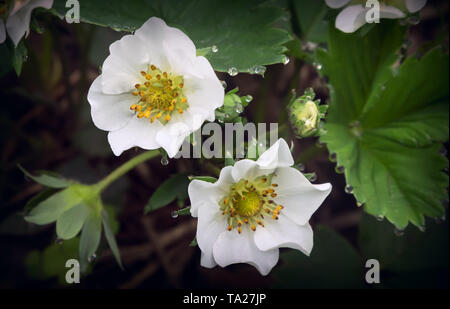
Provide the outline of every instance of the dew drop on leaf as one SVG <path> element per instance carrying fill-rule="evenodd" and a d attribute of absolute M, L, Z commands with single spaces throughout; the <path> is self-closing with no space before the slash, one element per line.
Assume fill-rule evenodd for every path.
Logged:
<path fill-rule="evenodd" d="M 228 69 L 228 74 L 231 76 L 236 76 L 238 74 L 238 70 L 234 67 L 232 67 Z"/>
<path fill-rule="evenodd" d="M 236 111 L 237 113 L 241 113 L 243 112 L 243 108 L 242 104 L 238 103 L 236 105 Z"/>
<path fill-rule="evenodd" d="M 217 53 L 219 49 L 218 48 L 216 45 L 214 45 L 211 47 L 211 51 L 214 53 Z"/>
<path fill-rule="evenodd" d="M 299 171 L 304 172 L 305 170 L 305 165 L 301 163 L 300 162 L 297 166 L 299 170 Z"/>
<path fill-rule="evenodd" d="M 351 185 L 347 184 L 345 187 L 345 189 L 344 189 L 347 194 L 353 194 L 353 187 Z"/>
<path fill-rule="evenodd" d="M 178 212 L 176 211 L 172 211 L 171 214 L 172 219 L 173 218 L 177 218 L 178 216 Z"/>
<path fill-rule="evenodd" d="M 283 62 L 284 65 L 286 65 L 290 62 L 290 58 L 286 55 L 284 55 Z"/>
<path fill-rule="evenodd" d="M 376 216 L 376 219 L 379 221 L 383 221 L 384 220 L 384 216 L 383 215 L 380 215 Z"/>
<path fill-rule="evenodd" d="M 336 166 L 335 169 L 336 173 L 341 174 L 343 174 L 345 170 L 343 166 Z"/>
<path fill-rule="evenodd" d="M 224 89 L 228 88 L 227 87 L 227 85 L 226 81 L 221 81 L 221 83 Z"/>
<path fill-rule="evenodd" d="M 397 236 L 403 236 L 404 234 L 404 229 L 394 228 L 394 234 Z"/>
<path fill-rule="evenodd" d="M 332 162 L 336 162 L 337 160 L 337 154 L 335 153 L 331 153 L 329 156 L 329 160 Z"/>
<path fill-rule="evenodd" d="M 313 172 L 309 179 L 310 182 L 313 182 L 317 180 L 317 176 L 315 172 Z"/>
<path fill-rule="evenodd" d="M 245 97 L 245 101 L 248 103 L 250 103 L 253 99 L 254 98 L 250 95 L 248 95 Z"/>
<path fill-rule="evenodd" d="M 97 257 L 95 253 L 93 255 L 88 258 L 88 262 L 91 263 L 95 261 Z"/>

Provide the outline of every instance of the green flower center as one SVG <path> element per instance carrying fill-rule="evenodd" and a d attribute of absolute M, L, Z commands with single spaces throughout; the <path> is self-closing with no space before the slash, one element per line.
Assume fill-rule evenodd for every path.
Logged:
<path fill-rule="evenodd" d="M 228 228 L 229 232 L 236 227 L 240 234 L 244 226 L 248 226 L 255 232 L 257 225 L 264 227 L 264 220 L 268 217 L 274 220 L 278 220 L 278 216 L 284 207 L 275 203 L 273 199 L 277 196 L 276 189 L 279 186 L 271 181 L 274 174 L 258 177 L 252 180 L 242 179 L 230 187 L 230 192 L 220 200 L 219 204 L 222 211 L 222 215 L 227 216 Z"/>
<path fill-rule="evenodd" d="M 160 69 L 153 65 L 149 65 L 147 72 L 143 71 L 140 72 L 146 81 L 142 84 L 136 84 L 135 86 L 136 90 L 132 92 L 133 95 L 139 97 L 139 101 L 135 104 L 130 105 L 130 109 L 136 112 L 136 117 L 141 118 L 149 119 L 152 124 L 156 119 L 165 125 L 172 117 L 174 113 L 182 114 L 189 106 L 187 99 L 183 94 L 184 80 L 182 76 L 176 76 L 170 73 L 160 71 Z"/>

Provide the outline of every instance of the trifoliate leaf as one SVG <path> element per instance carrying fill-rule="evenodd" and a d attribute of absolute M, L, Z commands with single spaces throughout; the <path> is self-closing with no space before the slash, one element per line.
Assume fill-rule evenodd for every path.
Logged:
<path fill-rule="evenodd" d="M 433 50 L 419 60 L 410 58 L 400 65 L 396 64 L 398 50 L 402 44 L 404 31 L 397 23 L 387 21 L 373 27 L 365 36 L 361 36 L 359 31 L 353 34 L 345 34 L 330 27 L 328 52 L 319 51 L 316 58 L 323 68 L 323 74 L 328 76 L 331 86 L 331 100 L 325 129 L 329 132 L 321 137 L 321 141 L 327 143 L 330 153 L 336 153 L 339 170 L 343 167 L 350 190 L 361 204 L 365 204 L 365 210 L 371 214 L 385 217 L 399 228 L 403 228 L 410 222 L 417 226 L 424 225 L 424 216 L 441 217 L 444 212 L 441 202 L 447 199 L 448 178 L 442 171 L 448 164 L 447 160 L 437 152 L 441 146 L 435 142 L 442 142 L 448 139 L 448 93 L 449 71 L 448 56 L 437 50 Z"/>
<path fill-rule="evenodd" d="M 82 203 L 81 203 L 67 210 L 63 213 L 61 215 L 57 220 L 56 227 L 56 231 L 58 238 L 63 239 L 70 239 L 74 237 L 78 234 L 82 227 L 87 217 L 88 213 L 88 206 Z"/>
<path fill-rule="evenodd" d="M 39 175 L 33 175 L 27 171 L 20 165 L 18 165 L 19 169 L 28 177 L 32 179 L 36 182 L 47 187 L 52 188 L 63 188 L 68 187 L 71 183 L 71 181 L 67 180 L 56 174 L 50 172 L 44 171 L 40 171 Z"/>
<path fill-rule="evenodd" d="M 120 254 L 115 238 L 114 234 L 111 227 L 111 223 L 107 211 L 103 210 L 102 213 L 102 221 L 106 239 L 111 250 L 117 262 L 122 269 L 123 269 L 123 267 Z"/>
<path fill-rule="evenodd" d="M 285 12 L 280 8 L 261 5 L 261 1 L 254 0 L 240 1 L 200 0 L 181 1 L 177 0 L 162 0 L 148 1 L 144 0 L 126 1 L 118 0 L 98 1 L 80 1 L 80 7 L 81 21 L 97 25 L 106 26 L 118 31 L 134 31 L 152 16 L 160 17 L 170 26 L 177 27 L 187 34 L 193 41 L 198 49 L 210 48 L 211 52 L 205 55 L 210 61 L 215 70 L 224 72 L 230 71 L 242 72 L 263 73 L 261 66 L 278 63 L 282 63 L 285 58 L 283 54 L 286 48 L 282 45 L 290 39 L 289 32 L 272 27 L 273 23 L 284 16 Z M 62 17 L 66 14 L 65 0 L 55 0 L 53 7 L 55 12 Z"/>

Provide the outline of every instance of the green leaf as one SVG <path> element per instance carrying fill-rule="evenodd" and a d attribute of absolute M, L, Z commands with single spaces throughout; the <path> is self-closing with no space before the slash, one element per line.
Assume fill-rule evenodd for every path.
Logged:
<path fill-rule="evenodd" d="M 292 1 L 295 17 L 301 32 L 300 36 L 303 40 L 321 43 L 327 41 L 328 26 L 329 22 L 324 18 L 328 12 L 328 7 L 324 1 L 313 1 L 295 0 Z"/>
<path fill-rule="evenodd" d="M 28 215 L 24 218 L 29 222 L 41 225 L 47 224 L 56 221 L 60 216 L 64 212 L 74 206 L 78 204 L 83 200 L 90 195 L 92 190 L 90 187 L 77 184 L 75 184 L 59 192 L 52 195 L 30 211 Z"/>
<path fill-rule="evenodd" d="M 95 208 L 91 208 L 89 214 L 84 223 L 81 234 L 80 241 L 79 251 L 80 259 L 80 264 L 82 271 L 85 271 L 95 255 L 100 242 L 102 226 L 101 207 L 99 209 Z"/>
<path fill-rule="evenodd" d="M 323 67 L 323 74 L 327 75 L 331 84 L 331 101 L 325 128 L 328 133 L 321 137 L 321 141 L 327 143 L 330 153 L 337 153 L 338 166 L 344 166 L 346 179 L 358 201 L 365 204 L 365 210 L 371 214 L 385 217 L 399 228 L 403 228 L 410 222 L 417 226 L 424 225 L 424 216 L 441 217 L 444 212 L 441 202 L 447 199 L 448 176 L 441 171 L 448 165 L 448 161 L 437 152 L 441 146 L 436 142 L 442 142 L 448 139 L 448 56 L 435 49 L 419 60 L 410 58 L 398 67 L 396 53 L 403 41 L 404 29 L 394 22 L 387 21 L 373 27 L 364 37 L 359 34 L 364 28 L 353 34 L 345 34 L 331 27 L 329 37 L 329 52 L 319 51 L 316 58 Z"/>
<path fill-rule="evenodd" d="M 190 181 L 194 180 L 198 180 L 207 182 L 214 183 L 217 181 L 217 178 L 209 176 L 190 176 L 188 177 Z"/>
<path fill-rule="evenodd" d="M 118 31 L 134 31 L 152 16 L 160 17 L 169 25 L 180 29 L 192 39 L 198 49 L 217 47 L 218 51 L 206 55 L 215 70 L 224 72 L 233 67 L 242 72 L 248 72 L 257 66 L 274 64 L 283 62 L 286 48 L 282 45 L 290 39 L 289 33 L 283 30 L 276 29 L 271 25 L 284 16 L 286 11 L 276 7 L 262 6 L 259 0 L 236 1 L 204 0 L 180 1 L 176 0 L 169 1 L 165 0 L 154 1 L 138 0 L 125 2 L 121 0 L 111 0 L 109 1 L 84 1 L 80 2 L 81 21 L 98 25 L 110 27 Z M 66 14 L 65 0 L 56 0 L 53 7 L 55 12 L 62 17 Z"/>
<path fill-rule="evenodd" d="M 61 239 L 70 239 L 74 237 L 78 234 L 82 227 L 87 217 L 88 213 L 88 206 L 82 203 L 81 203 L 64 212 L 57 220 L 56 226 L 56 230 L 57 236 Z"/>
<path fill-rule="evenodd" d="M 364 286 L 364 277 L 361 258 L 349 242 L 332 230 L 321 225 L 314 234 L 314 247 L 309 257 L 296 250 L 289 250 L 282 253 L 281 258 L 282 264 L 274 269 L 272 273 L 275 278 L 275 288 L 288 288 L 292 289 L 299 288 L 360 288 Z"/>
<path fill-rule="evenodd" d="M 17 75 L 17 77 L 21 75 L 23 63 L 26 59 L 28 55 L 28 53 L 27 49 L 24 44 L 22 40 L 20 42 L 16 48 L 12 57 L 12 65 L 14 68 Z"/>
<path fill-rule="evenodd" d="M 65 188 L 69 186 L 72 182 L 68 180 L 63 178 L 60 176 L 50 172 L 44 171 L 40 171 L 40 173 L 37 177 L 31 174 L 27 171 L 20 165 L 18 165 L 19 169 L 28 177 L 32 179 L 36 182 L 50 188 Z"/>
<path fill-rule="evenodd" d="M 13 67 L 11 61 L 12 57 L 12 53 L 10 49 L 8 48 L 8 44 L 0 44 L 0 77 L 2 77 L 11 71 Z"/>
<path fill-rule="evenodd" d="M 148 203 L 145 208 L 145 213 L 158 209 L 167 205 L 174 201 L 175 199 L 179 199 L 184 201 L 187 197 L 187 188 L 189 184 L 189 180 L 187 176 L 183 174 L 178 174 L 171 177 L 167 180 L 162 183 L 154 193 L 151 197 Z"/>
<path fill-rule="evenodd" d="M 26 204 L 24 210 L 26 211 L 24 212 L 28 212 L 32 209 L 51 196 L 55 193 L 57 192 L 57 190 L 52 188 L 48 188 L 41 191 L 30 199 Z"/>
<path fill-rule="evenodd" d="M 111 250 L 115 258 L 121 269 L 123 269 L 123 267 L 120 254 L 115 238 L 114 234 L 112 230 L 110 220 L 107 211 L 103 210 L 102 213 L 102 220 L 105 233 L 105 236 Z"/>

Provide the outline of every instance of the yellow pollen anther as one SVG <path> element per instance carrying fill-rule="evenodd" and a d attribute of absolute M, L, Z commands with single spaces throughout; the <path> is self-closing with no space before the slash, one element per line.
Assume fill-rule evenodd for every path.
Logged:
<path fill-rule="evenodd" d="M 137 105 L 135 109 L 138 111 L 141 111 L 142 110 L 142 106 L 141 105 Z"/>
<path fill-rule="evenodd" d="M 159 119 L 162 115 L 162 113 L 158 113 L 156 116 L 156 118 L 158 118 Z"/>
<path fill-rule="evenodd" d="M 238 227 L 238 232 L 240 235 L 242 231 L 241 227 Z"/>
<path fill-rule="evenodd" d="M 229 198 L 228 197 L 224 199 L 224 202 L 227 206 L 229 202 Z"/>
<path fill-rule="evenodd" d="M 145 76 L 148 74 L 144 71 L 139 72 L 141 73 L 141 75 L 145 77 Z"/>
<path fill-rule="evenodd" d="M 251 228 L 254 232 L 256 230 L 256 226 L 255 225 L 251 225 Z"/>
<path fill-rule="evenodd" d="M 181 110 L 180 108 L 178 111 L 179 114 L 182 114 L 183 112 L 182 108 Z"/>
<path fill-rule="evenodd" d="M 164 79 L 165 77 L 167 80 L 168 75 L 167 72 L 163 72 Z"/>
<path fill-rule="evenodd" d="M 261 181 L 263 183 L 265 183 L 267 180 L 267 178 L 262 178 Z"/>
<path fill-rule="evenodd" d="M 138 118 L 142 118 L 144 115 L 144 113 L 143 112 L 139 112 L 137 116 Z"/>
<path fill-rule="evenodd" d="M 244 218 L 244 222 L 247 224 L 249 221 L 247 218 Z"/>
<path fill-rule="evenodd" d="M 278 205 L 277 208 L 282 209 L 284 209 L 284 206 L 280 205 Z"/>
<path fill-rule="evenodd" d="M 155 119 L 155 117 L 151 117 L 150 122 L 153 123 Z"/>
<path fill-rule="evenodd" d="M 147 109 L 144 113 L 145 118 L 149 118 L 151 114 L 151 111 Z"/>
<path fill-rule="evenodd" d="M 274 215 L 278 215 L 279 213 L 279 211 L 278 210 L 274 210 L 273 213 Z"/>
<path fill-rule="evenodd" d="M 170 115 L 166 115 L 164 119 L 167 121 L 168 121 L 172 118 L 171 117 Z"/>
<path fill-rule="evenodd" d="M 138 96 L 139 93 L 136 91 L 135 91 L 131 93 L 135 96 Z"/>
<path fill-rule="evenodd" d="M 145 76 L 146 80 L 150 80 L 152 78 L 151 75 L 148 74 Z"/>
<path fill-rule="evenodd" d="M 274 198 L 278 195 L 276 193 L 272 193 L 271 196 L 272 197 Z"/>
<path fill-rule="evenodd" d="M 227 230 L 230 231 L 234 228 L 230 225 L 231 226 L 228 226 Z"/>
<path fill-rule="evenodd" d="M 144 91 L 140 91 L 139 94 L 142 98 L 143 97 L 145 96 L 145 92 Z"/>
<path fill-rule="evenodd" d="M 271 185 L 274 187 L 278 187 L 278 184 L 274 183 Z"/>
<path fill-rule="evenodd" d="M 136 84 L 135 87 L 136 89 L 140 89 L 141 87 L 141 85 L 140 84 Z"/>
<path fill-rule="evenodd" d="M 183 82 L 182 84 L 181 82 L 179 85 L 180 88 L 183 88 L 184 86 Z"/>
<path fill-rule="evenodd" d="M 272 217 L 273 219 L 278 220 L 278 216 L 274 214 Z"/>
<path fill-rule="evenodd" d="M 147 88 L 151 86 L 150 82 L 145 82 L 144 84 Z"/>
<path fill-rule="evenodd" d="M 183 98 L 181 101 L 182 103 L 186 103 L 187 102 L 187 98 Z"/>
<path fill-rule="evenodd" d="M 171 102 L 171 104 L 175 104 L 176 102 L 176 100 L 174 98 Z"/>
<path fill-rule="evenodd" d="M 156 70 L 156 67 L 153 65 L 151 65 L 151 70 Z"/>
<path fill-rule="evenodd" d="M 159 81 L 161 79 L 161 75 L 159 74 L 157 74 L 156 77 Z"/>
<path fill-rule="evenodd" d="M 174 110 L 174 106 L 173 105 L 168 108 L 169 111 L 173 111 Z"/>
<path fill-rule="evenodd" d="M 134 104 L 130 106 L 130 110 L 134 110 L 138 107 L 136 106 L 138 105 Z"/>
<path fill-rule="evenodd" d="M 274 190 L 273 189 L 269 189 L 268 192 L 270 193 L 274 193 Z"/>

